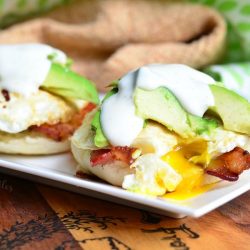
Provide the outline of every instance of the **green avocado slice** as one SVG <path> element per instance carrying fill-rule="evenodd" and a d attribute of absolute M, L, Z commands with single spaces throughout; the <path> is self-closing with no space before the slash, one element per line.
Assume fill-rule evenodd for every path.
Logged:
<path fill-rule="evenodd" d="M 187 120 L 187 114 L 181 106 L 173 94 L 167 89 L 163 87 L 161 87 L 154 90 L 145 90 L 138 87 L 135 92 L 134 99 L 137 115 L 144 119 L 150 119 L 158 122 L 167 127 L 171 131 L 173 131 L 185 137 L 189 137 L 193 134 Z"/>
<path fill-rule="evenodd" d="M 94 143 L 96 146 L 101 148 L 106 147 L 109 145 L 108 139 L 106 137 L 103 132 L 100 119 L 101 111 L 100 109 L 96 112 L 91 124 L 92 128 L 92 129 L 95 133 L 94 138 Z M 103 102 L 111 96 L 117 93 L 118 89 L 116 85 L 115 84 L 114 88 L 109 91 L 105 96 L 102 102 Z"/>
<path fill-rule="evenodd" d="M 109 143 L 102 130 L 100 119 L 101 111 L 99 110 L 96 112 L 91 124 L 92 128 L 92 129 L 95 133 L 94 138 L 94 142 L 95 146 L 99 147 L 101 148 L 106 147 L 110 144 Z"/>
<path fill-rule="evenodd" d="M 209 109 L 217 114 L 218 114 L 222 121 L 225 129 L 250 135 L 250 103 L 244 98 L 233 91 L 230 90 L 223 87 L 218 86 L 214 85 L 209 85 L 215 100 L 215 106 Z"/>
<path fill-rule="evenodd" d="M 193 137 L 198 134 L 199 135 L 205 133 L 210 133 L 210 131 L 218 126 L 216 121 L 212 119 L 203 118 L 189 114 L 185 110 L 181 105 L 175 96 L 166 87 L 160 87 L 154 90 L 146 90 L 138 88 L 136 89 L 134 97 L 136 108 L 137 115 L 145 119 L 150 119 L 158 122 L 167 127 L 171 131 L 173 131 L 179 135 L 184 138 Z"/>
<path fill-rule="evenodd" d="M 213 119 L 209 119 L 205 117 L 200 117 L 189 114 L 187 116 L 189 125 L 194 132 L 198 135 L 206 134 L 210 134 L 210 132 L 214 129 L 218 127 L 218 123 L 217 121 Z"/>
<path fill-rule="evenodd" d="M 56 63 L 52 63 L 51 68 L 48 75 L 42 85 L 41 88 L 47 91 L 60 96 L 67 98 L 72 98 L 76 99 L 85 100 L 99 105 L 99 99 L 97 91 L 93 83 L 89 80 L 75 73 L 66 67 Z"/>

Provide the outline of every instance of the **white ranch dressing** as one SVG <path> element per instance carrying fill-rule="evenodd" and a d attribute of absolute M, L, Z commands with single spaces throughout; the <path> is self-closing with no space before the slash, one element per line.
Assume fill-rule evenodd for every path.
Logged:
<path fill-rule="evenodd" d="M 55 62 L 62 63 L 62 64 L 66 63 L 67 58 L 65 54 L 61 51 L 52 47 L 42 44 L 20 44 L 16 45 L 0 45 L 0 88 L 8 90 L 9 92 L 13 92 L 18 93 L 25 96 L 29 96 L 37 92 L 40 86 L 46 78 L 50 69 L 52 62 L 48 58 L 49 55 L 54 55 L 53 60 Z"/>
<path fill-rule="evenodd" d="M 143 119 L 136 115 L 133 97 L 135 88 L 139 87 L 148 90 L 152 90 L 161 87 L 166 87 L 175 95 L 186 111 L 194 115 L 202 117 L 205 112 L 209 107 L 214 105 L 214 98 L 208 85 L 215 82 L 213 78 L 203 73 L 184 65 L 178 64 L 154 64 L 150 65 L 147 65 L 129 73 L 120 79 L 118 84 L 119 92 L 110 97 L 102 104 L 101 113 L 101 123 L 104 134 L 112 145 L 117 146 L 130 146 L 134 140 L 143 128 Z"/>

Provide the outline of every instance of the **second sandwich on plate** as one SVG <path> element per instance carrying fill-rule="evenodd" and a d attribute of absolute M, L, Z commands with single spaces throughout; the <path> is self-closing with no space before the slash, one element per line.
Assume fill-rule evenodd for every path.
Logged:
<path fill-rule="evenodd" d="M 70 70 L 70 65 L 69 60 L 65 54 L 59 50 L 44 44 L 17 44 L 13 45 L 0 45 L 0 152 L 14 154 L 27 154 L 31 155 L 59 153 L 70 150 L 70 143 L 69 139 L 82 122 L 86 113 L 94 109 L 99 101 L 97 92 L 93 84 L 88 80 Z"/>
<path fill-rule="evenodd" d="M 113 83 L 111 91 L 106 94 L 99 109 L 90 113 L 85 121 L 72 137 L 72 151 L 79 165 L 77 170 L 78 174 L 92 174 L 114 185 L 121 186 L 125 189 L 139 193 L 160 196 L 171 193 L 184 197 L 188 197 L 193 194 L 205 191 L 209 184 L 222 180 L 231 181 L 237 181 L 242 172 L 250 168 L 250 156 L 248 152 L 250 148 L 250 104 L 248 100 L 227 88 L 225 84 L 218 83 L 210 76 L 184 65 L 176 64 L 163 65 L 155 64 L 142 67 L 130 72 L 117 81 Z"/>

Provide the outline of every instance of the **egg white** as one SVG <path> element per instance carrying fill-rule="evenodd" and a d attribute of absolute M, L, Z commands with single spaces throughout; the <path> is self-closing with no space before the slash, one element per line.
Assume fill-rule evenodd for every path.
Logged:
<path fill-rule="evenodd" d="M 250 137 L 246 135 L 237 133 L 235 132 L 225 130 L 222 128 L 218 128 L 213 131 L 213 132 L 210 137 L 208 143 L 208 152 L 211 156 L 211 158 L 214 158 L 224 153 L 228 152 L 232 150 L 236 147 L 240 147 L 246 150 L 250 151 Z"/>
<path fill-rule="evenodd" d="M 201 158 L 208 154 L 210 160 L 224 153 L 232 150 L 237 146 L 246 150 L 250 150 L 250 138 L 249 136 L 225 130 L 220 127 L 216 129 L 209 135 L 197 137 L 187 141 L 183 140 L 175 134 L 163 128 L 156 123 L 150 123 L 148 128 L 144 128 L 138 137 L 133 143 L 133 146 L 138 146 L 142 145 L 143 152 L 146 153 L 138 157 L 134 163 L 130 166 L 134 169 L 134 173 L 125 176 L 122 186 L 124 188 L 134 192 L 154 195 L 158 196 L 175 190 L 178 186 L 181 180 L 181 177 L 171 165 L 166 163 L 162 158 L 163 155 L 178 147 L 178 143 L 185 144 L 185 143 L 189 144 L 193 141 L 198 141 L 205 140 L 207 144 L 206 152 L 201 152 Z M 218 178 L 208 178 L 204 174 L 203 185 L 213 183 L 218 181 Z"/>
<path fill-rule="evenodd" d="M 34 94 L 30 95 L 29 97 L 25 97 L 17 93 L 9 93 L 10 100 L 6 101 L 2 94 L 0 94 L 0 131 L 9 133 L 14 134 L 27 130 L 30 126 L 35 125 L 40 125 L 46 123 L 51 124 L 55 124 L 59 122 L 66 122 L 71 119 L 72 115 L 76 112 L 76 108 L 61 98 L 53 95 L 45 91 L 40 90 Z"/>

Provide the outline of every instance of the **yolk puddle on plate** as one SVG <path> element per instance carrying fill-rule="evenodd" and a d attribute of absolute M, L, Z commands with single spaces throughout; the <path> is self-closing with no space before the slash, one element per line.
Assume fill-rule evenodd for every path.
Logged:
<path fill-rule="evenodd" d="M 197 143 L 196 145 L 189 145 L 188 148 L 180 147 L 175 150 L 168 153 L 161 158 L 170 165 L 181 175 L 183 179 L 174 192 L 168 193 L 163 196 L 165 198 L 169 198 L 179 200 L 183 200 L 194 197 L 203 193 L 207 191 L 212 188 L 215 184 L 211 184 L 205 185 L 203 183 L 204 174 L 204 170 L 202 167 L 198 166 L 190 161 L 187 160 L 194 156 L 191 154 L 192 148 L 196 150 L 198 148 L 200 149 L 199 156 L 194 157 L 200 158 L 199 162 L 204 158 L 205 146 L 202 144 L 200 144 L 200 147 L 197 147 Z M 197 155 L 198 152 L 195 152 L 195 155 Z M 188 154 L 188 159 L 186 158 Z"/>
<path fill-rule="evenodd" d="M 173 192 L 165 194 L 165 195 L 161 197 L 166 198 L 177 200 L 184 200 L 192 198 L 197 196 L 201 194 L 206 192 L 214 187 L 215 184 L 208 184 L 201 187 L 194 188 L 193 190 L 187 191 L 183 191 L 177 190 Z"/>

